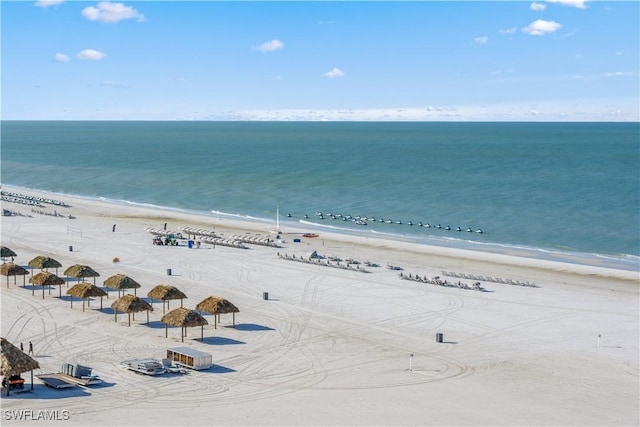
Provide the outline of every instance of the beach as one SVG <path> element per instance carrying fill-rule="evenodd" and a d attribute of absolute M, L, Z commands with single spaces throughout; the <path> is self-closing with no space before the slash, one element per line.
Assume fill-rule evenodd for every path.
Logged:
<path fill-rule="evenodd" d="M 53 257 L 63 265 L 58 275 L 73 264 L 87 264 L 100 273 L 96 285 L 121 272 L 141 283 L 136 295 L 144 297 L 157 284 L 170 284 L 188 295 L 182 305 L 191 309 L 210 294 L 225 298 L 239 308 L 239 314 L 222 314 L 215 329 L 213 315 L 204 314 L 210 325 L 189 329 L 182 343 L 179 327 L 166 330 L 161 321 L 163 306 L 156 302 L 148 326 L 143 312 L 128 324 L 125 313 L 115 321 L 110 305 L 117 297 L 117 291 L 102 300 L 93 298 L 86 310 L 77 298 L 71 308 L 65 285 L 44 295 L 37 285 L 33 296 L 28 278 L 2 278 L 2 336 L 14 344 L 33 342 L 35 358 L 42 368 L 34 374 L 56 372 L 64 362 L 90 366 L 105 382 L 101 385 L 54 390 L 35 378 L 32 393 L 2 395 L 3 425 L 306 425 L 310 426 L 365 425 L 638 425 L 640 421 L 639 341 L 640 329 L 638 272 L 518 256 L 419 244 L 399 240 L 315 231 L 318 237 L 304 237 L 305 228 L 239 220 L 48 193 L 3 185 L 2 190 L 60 200 L 71 207 L 47 205 L 36 212 L 30 206 L 5 202 L 1 206 L 19 215 L 2 217 L 2 244 L 17 252 L 16 263 L 24 266 L 38 254 Z M 212 369 L 155 377 L 136 374 L 119 366 L 124 359 L 165 357 L 167 348 L 182 346 L 213 354 Z M 182 226 L 210 230 L 224 238 L 240 235 L 276 240 L 278 247 L 248 244 L 245 249 L 203 243 L 190 248 L 184 238 L 179 246 L 152 245 L 153 235 L 144 228 L 165 229 L 179 233 Z M 60 420 L 18 419 L 24 411 L 66 411 Z M 296 262 L 292 258 L 307 260 L 314 251 L 325 258 L 320 263 Z M 414 279 L 416 275 L 445 281 L 449 287 Z M 459 284 L 480 283 L 482 291 L 462 288 Z M 343 260 L 322 265 L 331 258 Z M 181 302 L 171 301 L 171 310 Z"/>

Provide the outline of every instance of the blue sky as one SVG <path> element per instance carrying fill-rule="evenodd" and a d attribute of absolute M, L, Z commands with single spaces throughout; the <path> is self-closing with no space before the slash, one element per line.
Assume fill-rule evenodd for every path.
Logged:
<path fill-rule="evenodd" d="M 44 0 L 38 1 L 2 1 L 2 119 L 97 120 L 425 120 L 639 121 L 639 50 L 640 6 L 636 1 L 610 2 L 575 0 L 536 1 L 358 2 L 248 2 L 184 1 L 92 2 Z"/>

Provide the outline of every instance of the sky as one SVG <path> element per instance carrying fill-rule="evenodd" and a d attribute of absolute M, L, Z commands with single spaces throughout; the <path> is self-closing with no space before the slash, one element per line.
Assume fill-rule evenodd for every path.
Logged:
<path fill-rule="evenodd" d="M 639 86 L 640 2 L 571 0 L 527 1 L 383 1 L 259 2 L 185 1 L 4 1 L 0 1 L 1 25 L 1 116 L 3 120 L 256 120 L 427 121 L 639 121 Z"/>

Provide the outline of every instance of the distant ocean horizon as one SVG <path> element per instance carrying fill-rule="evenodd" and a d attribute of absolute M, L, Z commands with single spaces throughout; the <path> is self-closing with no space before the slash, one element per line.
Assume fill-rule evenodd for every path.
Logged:
<path fill-rule="evenodd" d="M 275 224 L 278 210 L 280 225 L 415 241 L 420 243 L 581 262 L 637 270 L 640 258 L 640 135 L 638 123 L 438 122 L 273 122 L 1 121 L 2 184 L 90 198 L 184 210 L 216 217 L 231 217 Z"/>

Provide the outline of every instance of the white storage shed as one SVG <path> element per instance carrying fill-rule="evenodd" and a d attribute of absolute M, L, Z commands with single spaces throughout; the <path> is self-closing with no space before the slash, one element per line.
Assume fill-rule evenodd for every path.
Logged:
<path fill-rule="evenodd" d="M 211 354 L 187 347 L 176 347 L 167 349 L 167 358 L 172 361 L 175 365 L 182 366 L 197 370 L 208 369 L 213 365 L 212 360 L 212 356 Z"/>

